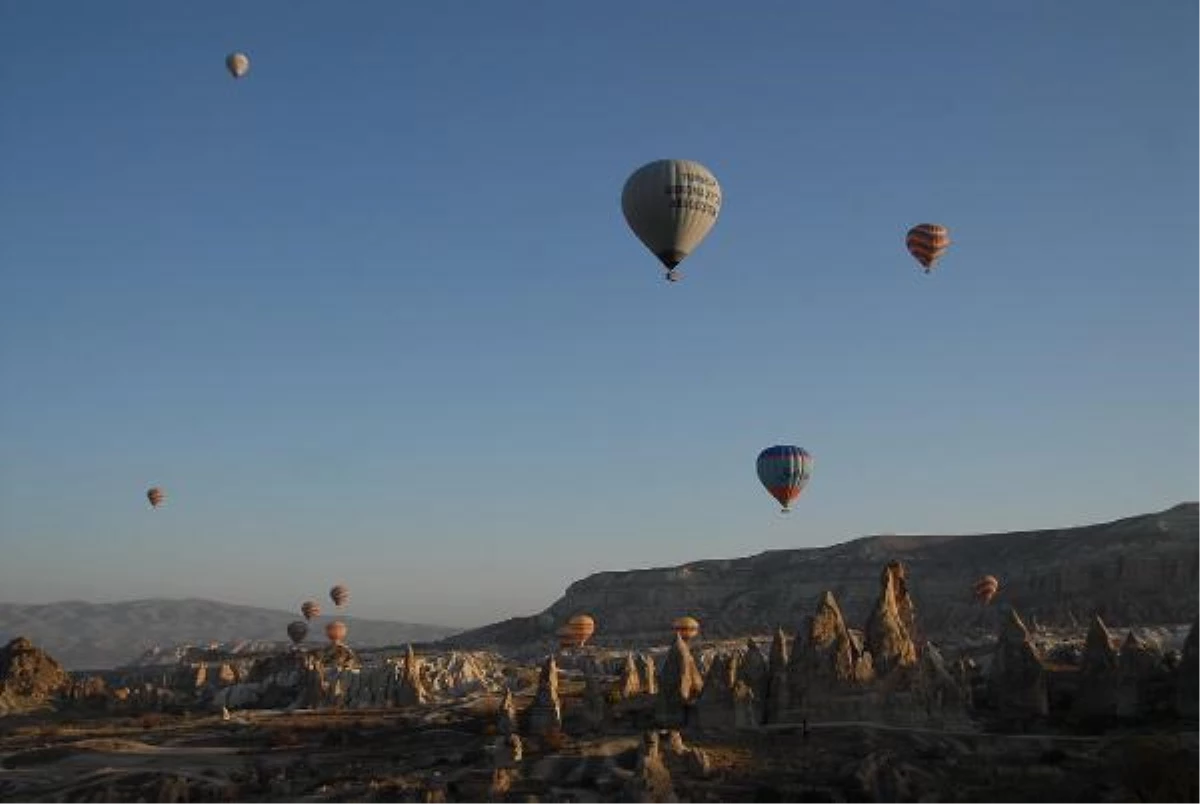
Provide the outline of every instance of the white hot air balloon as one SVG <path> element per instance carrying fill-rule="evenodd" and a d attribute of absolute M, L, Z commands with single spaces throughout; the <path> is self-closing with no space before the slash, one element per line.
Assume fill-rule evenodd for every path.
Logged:
<path fill-rule="evenodd" d="M 677 267 L 702 241 L 716 222 L 722 203 L 722 192 L 716 177 L 703 165 L 690 160 L 659 160 L 647 164 L 635 171 L 626 182 L 622 194 L 622 210 L 628 224 L 636 236 L 667 267 L 667 281 L 677 281 L 680 277 Z"/>
<path fill-rule="evenodd" d="M 248 72 L 250 63 L 247 55 L 240 52 L 236 52 L 227 56 L 226 61 L 226 66 L 231 75 L 236 79 L 240 79 Z"/>

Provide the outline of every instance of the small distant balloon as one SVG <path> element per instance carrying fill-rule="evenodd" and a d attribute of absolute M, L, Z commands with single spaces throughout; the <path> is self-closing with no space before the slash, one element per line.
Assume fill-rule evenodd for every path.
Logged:
<path fill-rule="evenodd" d="M 948 230 L 944 225 L 930 223 L 925 223 L 912 227 L 908 232 L 906 238 L 906 244 L 910 253 L 923 268 L 926 274 L 932 272 L 936 263 L 944 254 L 951 243 Z"/>
<path fill-rule="evenodd" d="M 287 634 L 294 644 L 299 644 L 306 638 L 308 631 L 308 624 L 304 621 L 297 620 L 290 623 L 287 627 Z"/>
<path fill-rule="evenodd" d="M 759 455 L 756 462 L 757 475 L 769 494 L 781 504 L 783 512 L 788 512 L 791 505 L 798 499 L 808 482 L 812 472 L 813 462 L 812 456 L 803 448 L 791 445 L 776 445 L 763 450 Z"/>
<path fill-rule="evenodd" d="M 973 591 L 974 595 L 984 606 L 988 605 L 999 590 L 999 581 L 995 576 L 989 575 L 985 575 L 976 581 L 973 586 Z"/>
<path fill-rule="evenodd" d="M 677 266 L 700 245 L 717 221 L 722 203 L 722 190 L 715 176 L 702 163 L 686 160 L 663 159 L 647 163 L 631 174 L 624 185 L 621 202 L 623 215 L 634 234 L 659 260 L 667 270 L 666 279 L 673 282 L 681 278 Z"/>
<path fill-rule="evenodd" d="M 700 622 L 691 616 L 684 616 L 674 620 L 672 624 L 673 629 L 684 641 L 689 641 L 699 635 L 700 629 Z"/>
<path fill-rule="evenodd" d="M 325 632 L 328 640 L 334 644 L 341 644 L 345 640 L 347 633 L 347 627 L 341 620 L 331 622 L 326 625 Z"/>
<path fill-rule="evenodd" d="M 320 605 L 316 601 L 308 600 L 303 603 L 301 607 L 301 612 L 306 620 L 311 620 L 320 615 L 321 611 Z"/>
<path fill-rule="evenodd" d="M 341 608 L 349 601 L 349 593 L 347 588 L 343 585 L 336 585 L 330 589 L 329 595 L 336 607 Z"/>
<path fill-rule="evenodd" d="M 147 498 L 152 508 L 156 508 L 164 502 L 166 497 L 165 493 L 160 487 L 151 487 L 146 493 Z"/>
<path fill-rule="evenodd" d="M 234 79 L 239 79 L 245 76 L 249 70 L 250 62 L 248 56 L 241 52 L 235 52 L 228 55 L 225 61 L 227 69 Z"/>

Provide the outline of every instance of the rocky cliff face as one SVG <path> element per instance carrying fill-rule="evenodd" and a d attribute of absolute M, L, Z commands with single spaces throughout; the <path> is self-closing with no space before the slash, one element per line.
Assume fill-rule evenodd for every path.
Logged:
<path fill-rule="evenodd" d="M 1010 605 L 1041 625 L 1083 625 L 1096 613 L 1113 626 L 1188 622 L 1196 617 L 1200 559 L 1196 503 L 1187 503 L 1165 511 L 1091 526 L 1000 534 L 927 536 L 873 536 L 826 548 L 774 551 L 743 559 L 700 561 L 673 568 L 600 573 L 577 582 L 542 615 L 543 622 L 561 622 L 574 613 L 585 610 L 597 619 L 596 644 L 660 642 L 675 613 L 684 609 L 700 618 L 707 639 L 767 632 L 776 625 L 792 623 L 796 611 L 811 611 L 827 590 L 833 592 L 849 622 L 865 622 L 878 602 L 879 565 L 899 558 L 908 568 L 908 577 L 894 579 L 897 619 L 907 628 L 913 617 L 902 601 L 921 600 L 920 635 L 908 634 L 915 642 L 975 628 L 995 631 L 998 614 Z M 448 645 L 518 645 L 550 638 L 535 618 L 518 618 L 450 638 Z M 983 571 L 999 577 L 1002 588 L 988 609 L 982 611 L 971 595 L 971 583 Z"/>

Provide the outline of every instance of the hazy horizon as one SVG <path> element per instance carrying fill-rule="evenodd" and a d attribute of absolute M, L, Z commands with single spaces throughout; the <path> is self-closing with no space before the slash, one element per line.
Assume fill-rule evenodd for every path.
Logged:
<path fill-rule="evenodd" d="M 351 587 L 350 616 L 466 628 L 539 611 L 588 574 L 831 544 L 877 533 L 981 533 L 1086 525 L 1162 510 L 1198 497 L 1196 6 L 1167 2 L 755 4 L 565 5 L 544 2 L 472 7 L 297 2 L 192 6 L 121 0 L 98 5 L 6 4 L 0 8 L 0 154 L 0 557 L 0 591 L 13 604 L 193 597 L 287 610 L 341 582 Z M 672 286 L 621 218 L 620 189 L 634 168 L 659 157 L 697 159 L 714 171 L 725 194 L 719 221 Z M 814 476 L 792 514 L 782 517 L 754 475 L 757 451 L 776 443 L 799 443 L 815 456 Z M 954 245 L 928 277 L 903 249 L 907 227 L 927 221 L 949 225 Z M 234 82 L 222 62 L 233 49 L 250 54 L 250 74 Z M 153 484 L 166 489 L 166 505 L 150 511 L 144 493 Z"/>

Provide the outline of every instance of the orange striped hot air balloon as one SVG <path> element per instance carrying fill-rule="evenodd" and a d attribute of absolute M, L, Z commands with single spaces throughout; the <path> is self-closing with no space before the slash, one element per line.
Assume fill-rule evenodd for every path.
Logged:
<path fill-rule="evenodd" d="M 561 647 L 582 647 L 595 632 L 595 622 L 593 618 L 585 614 L 578 614 L 570 618 L 565 626 L 559 629 L 558 633 Z"/>
<path fill-rule="evenodd" d="M 999 582 L 993 575 L 985 575 L 976 581 L 973 586 L 973 591 L 974 595 L 984 606 L 988 605 L 999 589 Z"/>
<path fill-rule="evenodd" d="M 151 487 L 146 493 L 147 498 L 152 508 L 156 508 L 164 502 L 166 496 L 164 491 L 158 487 Z"/>
<path fill-rule="evenodd" d="M 688 641 L 699 635 L 700 629 L 700 622 L 691 616 L 684 616 L 673 620 L 672 627 L 674 632 L 680 636 L 683 640 Z"/>
<path fill-rule="evenodd" d="M 300 609 L 302 614 L 306 620 L 311 620 L 320 615 L 321 611 L 320 605 L 316 601 L 308 600 L 303 603 Z"/>
<path fill-rule="evenodd" d="M 912 255 L 922 266 L 926 274 L 932 272 L 936 263 L 944 254 L 951 242 L 947 228 L 939 224 L 923 223 L 911 228 L 908 232 L 906 238 L 906 244 L 909 251 Z"/>
<path fill-rule="evenodd" d="M 349 600 L 349 593 L 347 588 L 343 585 L 338 584 L 332 587 L 329 593 L 330 597 L 338 608 L 342 608 Z"/>
<path fill-rule="evenodd" d="M 325 630 L 326 635 L 330 642 L 334 644 L 340 644 L 345 640 L 347 633 L 347 627 L 341 620 L 333 621 L 327 624 Z"/>

